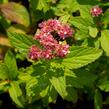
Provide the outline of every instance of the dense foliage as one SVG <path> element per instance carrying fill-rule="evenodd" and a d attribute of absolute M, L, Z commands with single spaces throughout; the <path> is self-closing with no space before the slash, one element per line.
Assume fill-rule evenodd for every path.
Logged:
<path fill-rule="evenodd" d="M 103 105 L 109 104 L 109 95 L 106 93 L 109 92 L 109 2 L 100 0 L 0 0 L 0 94 L 9 93 L 10 97 L 15 104 L 19 108 L 29 108 L 29 109 L 49 107 L 49 103 L 55 103 L 59 95 L 65 100 L 70 101 L 75 104 L 76 104 L 79 99 L 82 99 L 84 93 L 87 95 L 87 100 L 93 101 L 95 109 L 102 109 Z M 104 96 L 105 93 L 108 96 Z"/>

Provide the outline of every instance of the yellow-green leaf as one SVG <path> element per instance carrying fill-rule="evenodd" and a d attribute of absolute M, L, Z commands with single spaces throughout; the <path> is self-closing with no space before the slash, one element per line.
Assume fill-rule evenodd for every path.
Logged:
<path fill-rule="evenodd" d="M 65 67 L 69 69 L 76 69 L 82 67 L 86 65 L 88 65 L 88 64 L 93 62 L 101 56 L 102 52 L 102 50 L 96 48 L 88 47 L 76 46 L 72 46 L 70 50 L 70 52 L 67 56 L 66 58 L 62 59 L 60 59 L 56 60 L 56 61 Z"/>
<path fill-rule="evenodd" d="M 9 89 L 9 92 L 10 96 L 12 99 L 18 106 L 23 107 L 23 104 L 21 100 L 20 101 L 20 97 L 22 97 L 22 92 L 20 88 L 18 83 L 15 81 L 11 82 L 10 86 L 11 85 Z"/>
<path fill-rule="evenodd" d="M 109 30 L 105 30 L 101 32 L 101 38 L 100 42 L 101 40 L 101 45 L 103 49 L 106 53 L 107 56 L 109 56 Z"/>
<path fill-rule="evenodd" d="M 89 35 L 93 38 L 95 38 L 97 36 L 98 32 L 97 28 L 95 27 L 93 27 L 89 26 Z"/>
<path fill-rule="evenodd" d="M 60 94 L 62 98 L 65 98 L 67 96 L 66 85 L 65 77 L 61 76 L 62 77 L 52 77 L 50 80 L 51 83 L 54 87 L 56 91 Z"/>

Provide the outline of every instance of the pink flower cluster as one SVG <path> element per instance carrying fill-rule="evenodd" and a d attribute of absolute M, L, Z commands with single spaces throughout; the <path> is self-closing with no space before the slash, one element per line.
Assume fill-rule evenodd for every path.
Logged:
<path fill-rule="evenodd" d="M 62 24 L 62 23 L 55 19 L 50 19 L 48 20 L 43 22 L 39 24 L 39 26 L 41 29 L 41 33 L 49 33 L 47 34 L 54 32 L 56 32 L 59 36 L 61 39 L 66 39 L 64 38 L 72 36 L 73 32 L 73 31 L 70 26 L 66 24 Z"/>
<path fill-rule="evenodd" d="M 62 44 L 57 41 L 53 36 L 53 33 L 57 33 L 57 34 L 60 39 L 64 39 L 68 37 L 71 37 L 73 33 L 73 31 L 69 25 L 62 24 L 62 23 L 55 19 L 50 19 L 47 21 L 45 21 L 39 24 L 40 30 L 40 32 L 34 36 L 34 40 L 38 40 L 42 46 L 43 48 L 41 49 L 39 48 L 35 45 L 31 46 L 30 51 L 29 49 L 28 57 L 33 60 L 44 59 L 51 59 L 56 57 L 60 57 L 62 58 L 66 56 L 69 52 L 69 45 L 67 44 Z"/>
<path fill-rule="evenodd" d="M 91 8 L 90 12 L 93 17 L 97 17 L 103 13 L 102 7 L 101 9 L 99 6 L 95 6 Z"/>

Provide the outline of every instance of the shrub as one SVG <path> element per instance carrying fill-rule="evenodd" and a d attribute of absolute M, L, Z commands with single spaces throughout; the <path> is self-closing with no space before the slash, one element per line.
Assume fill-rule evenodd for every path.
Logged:
<path fill-rule="evenodd" d="M 104 104 L 109 104 L 108 100 L 109 96 L 106 96 L 105 101 L 103 98 L 103 93 L 109 92 L 109 70 L 109 57 L 108 59 L 109 53 L 109 24 L 109 11 L 108 9 L 109 3 L 98 0 L 29 0 L 25 2 L 19 0 L 16 2 L 13 0 L 1 0 L 0 3 L 0 34 L 0 56 L 1 59 L 0 64 L 0 90 L 1 94 L 7 92 L 8 92 L 11 98 L 16 105 L 20 108 L 31 108 L 39 106 L 38 102 L 40 102 L 40 107 L 47 107 L 51 103 L 55 103 L 59 94 L 62 98 L 62 99 L 76 103 L 82 96 L 85 92 L 88 96 L 87 99 L 93 100 L 95 109 L 101 109 Z"/>

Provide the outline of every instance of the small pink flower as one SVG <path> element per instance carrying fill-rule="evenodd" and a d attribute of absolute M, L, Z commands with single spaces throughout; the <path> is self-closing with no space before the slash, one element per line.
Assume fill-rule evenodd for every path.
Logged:
<path fill-rule="evenodd" d="M 35 35 L 34 39 L 37 40 L 35 39 L 39 40 L 40 44 L 45 48 L 48 49 L 46 48 L 51 49 L 49 48 L 54 49 L 55 49 L 56 44 L 58 44 L 57 40 L 54 39 L 52 35 L 47 33 L 48 34 L 44 33 L 40 33 L 40 34 Z"/>
<path fill-rule="evenodd" d="M 68 37 L 71 37 L 73 33 L 73 31 L 69 25 L 63 25 L 59 28 L 58 32 L 58 36 L 59 35 L 61 39 L 64 39 Z"/>
<path fill-rule="evenodd" d="M 42 58 L 46 59 L 50 59 L 54 58 L 54 56 L 52 52 L 53 51 L 49 49 L 47 50 L 42 51 Z"/>
<path fill-rule="evenodd" d="M 62 44 L 58 45 L 58 46 L 55 52 L 57 53 L 55 54 L 59 57 L 63 57 L 62 58 L 66 56 L 69 52 L 69 45 L 60 45 Z"/>
<path fill-rule="evenodd" d="M 73 33 L 73 32 L 72 28 L 68 25 L 63 25 L 65 24 L 59 23 L 61 22 L 55 19 L 50 19 L 47 21 L 45 21 L 39 24 L 39 26 L 41 29 L 41 33 L 51 34 L 53 32 L 59 33 L 58 34 L 61 39 L 65 39 L 67 37 L 71 37 Z"/>
<path fill-rule="evenodd" d="M 39 42 L 43 45 L 43 47 L 46 49 L 50 49 L 54 50 L 55 49 L 57 44 L 58 44 L 56 40 L 55 42 L 55 40 L 50 42 L 49 40 L 48 42 L 45 40 L 43 40 Z"/>
<path fill-rule="evenodd" d="M 48 20 L 43 22 L 39 24 L 40 29 L 41 27 L 41 32 L 48 33 L 50 33 L 54 31 L 58 30 L 58 28 L 59 28 L 61 24 L 58 20 L 54 19 L 50 19 Z"/>
<path fill-rule="evenodd" d="M 91 8 L 90 12 L 93 17 L 97 17 L 101 15 L 103 12 L 102 8 L 99 7 L 99 6 L 95 6 Z"/>
<path fill-rule="evenodd" d="M 28 56 L 31 60 L 37 60 L 41 58 L 41 54 L 42 52 L 37 46 L 33 45 L 33 47 L 32 45 L 29 51 Z"/>
<path fill-rule="evenodd" d="M 49 33 L 45 33 L 41 32 L 40 33 L 35 35 L 34 38 L 36 40 L 40 40 L 38 41 L 45 39 L 47 36 L 48 38 Z"/>

